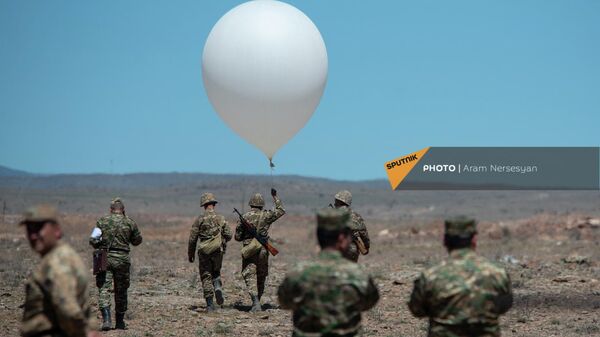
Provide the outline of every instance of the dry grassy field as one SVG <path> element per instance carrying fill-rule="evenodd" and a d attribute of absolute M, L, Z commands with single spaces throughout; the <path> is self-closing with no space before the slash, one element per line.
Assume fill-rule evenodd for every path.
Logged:
<path fill-rule="evenodd" d="M 272 236 L 282 253 L 269 261 L 271 266 L 264 303 L 267 310 L 260 313 L 249 313 L 249 301 L 241 277 L 240 244 L 234 241 L 229 245 L 222 271 L 226 296 L 225 305 L 215 313 L 204 313 L 204 300 L 201 294 L 197 265 L 188 263 L 186 254 L 188 233 L 194 217 L 145 214 L 132 215 L 139 223 L 144 239 L 143 244 L 132 251 L 132 284 L 130 291 L 129 331 L 108 331 L 107 336 L 289 336 L 291 332 L 291 314 L 278 308 L 276 290 L 286 271 L 297 261 L 314 257 L 317 251 L 313 217 L 308 215 L 286 215 L 272 227 Z M 478 249 L 480 253 L 506 267 L 511 275 L 515 296 L 515 305 L 501 321 L 504 336 L 600 336 L 600 231 L 597 214 L 550 214 L 544 212 L 524 218 L 481 222 Z M 381 293 L 381 299 L 375 308 L 363 316 L 364 328 L 367 336 L 425 336 L 426 322 L 412 317 L 406 306 L 413 280 L 419 271 L 443 259 L 446 254 L 441 245 L 441 219 L 420 220 L 416 218 L 394 222 L 367 217 L 373 247 L 371 253 L 360 260 L 375 277 Z M 22 282 L 38 259 L 30 250 L 21 228 L 17 228 L 18 214 L 5 215 L 0 234 L 0 336 L 17 336 L 24 290 Z M 87 237 L 98 214 L 67 213 L 62 219 L 66 240 L 76 248 L 91 267 L 91 249 L 87 244 Z M 92 285 L 91 293 L 96 315 L 96 288 Z M 225 212 L 233 228 L 235 220 Z"/>

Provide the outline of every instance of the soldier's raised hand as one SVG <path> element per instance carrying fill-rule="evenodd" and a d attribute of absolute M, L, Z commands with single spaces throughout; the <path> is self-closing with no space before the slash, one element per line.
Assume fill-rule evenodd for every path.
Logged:
<path fill-rule="evenodd" d="M 272 188 L 271 189 L 271 195 L 274 199 L 277 195 L 277 193 L 276 189 Z"/>

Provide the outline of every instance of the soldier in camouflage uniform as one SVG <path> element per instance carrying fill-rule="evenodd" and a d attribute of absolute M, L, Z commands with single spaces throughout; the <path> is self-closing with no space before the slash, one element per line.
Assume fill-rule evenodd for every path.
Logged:
<path fill-rule="evenodd" d="M 449 337 L 476 336 L 495 337 L 500 336 L 499 316 L 509 310 L 512 305 L 512 296 L 510 279 L 505 270 L 475 253 L 476 220 L 464 217 L 445 220 L 445 232 L 444 243 L 449 252 L 449 259 L 440 264 L 425 271 L 415 280 L 414 287 L 409 304 L 409 308 L 416 317 L 429 317 L 429 337 Z"/>
<path fill-rule="evenodd" d="M 21 330 L 21 336 L 27 337 L 34 336 L 71 336 L 76 337 L 99 336 L 98 332 L 94 332 L 90 330 L 91 310 L 88 291 L 89 276 L 85 266 L 78 254 L 66 243 L 61 242 L 62 233 L 58 220 L 57 212 L 53 207 L 42 205 L 27 210 L 20 224 L 26 227 L 27 237 L 33 250 L 42 257 L 40 263 L 30 276 L 26 284 L 26 292 Z"/>
<path fill-rule="evenodd" d="M 365 255 L 368 254 L 370 247 L 370 241 L 367 229 L 364 220 L 360 215 L 350 208 L 352 201 L 352 193 L 346 190 L 342 190 L 335 195 L 334 208 L 347 210 L 350 214 L 351 220 L 351 234 L 353 239 L 347 250 L 344 254 L 347 258 L 357 263 L 360 254 L 357 245 L 357 240 L 361 239 L 367 251 Z"/>
<path fill-rule="evenodd" d="M 193 224 L 190 233 L 188 248 L 188 258 L 190 263 L 194 262 L 197 241 L 200 240 L 200 248 L 198 249 L 199 271 L 201 277 L 204 296 L 207 304 L 207 311 L 214 311 L 213 297 L 216 297 L 217 304 L 222 305 L 224 301 L 220 274 L 223 256 L 226 249 L 226 243 L 231 240 L 232 234 L 228 224 L 223 216 L 215 213 L 215 207 L 218 202 L 212 193 L 204 193 L 201 197 L 200 203 L 204 210 L 204 214 L 198 217 Z M 220 244 L 211 246 L 212 241 Z"/>
<path fill-rule="evenodd" d="M 346 210 L 326 209 L 317 213 L 317 237 L 322 250 L 316 260 L 301 263 L 290 272 L 286 276 L 278 290 L 279 301 L 281 308 L 292 310 L 294 327 L 293 336 L 302 337 L 308 336 L 312 337 L 325 336 L 331 337 L 342 336 L 362 336 L 361 317 L 361 312 L 371 309 L 379 299 L 379 292 L 373 280 L 361 266 L 344 258 L 341 253 L 346 251 L 352 240 L 351 231 L 350 215 Z"/>
<path fill-rule="evenodd" d="M 127 329 L 124 319 L 128 304 L 127 291 L 130 285 L 130 244 L 137 246 L 142 243 L 142 236 L 135 221 L 125 215 L 125 207 L 120 198 L 116 198 L 111 201 L 110 214 L 99 219 L 96 224 L 95 232 L 99 230 L 100 237 L 91 236 L 89 242 L 95 249 L 106 249 L 108 253 L 108 264 L 107 271 L 98 273 L 96 277 L 96 284 L 99 290 L 99 306 L 103 319 L 102 330 L 111 330 L 111 293 L 114 289 L 116 329 Z"/>
<path fill-rule="evenodd" d="M 251 311 L 262 311 L 260 300 L 264 292 L 266 278 L 268 274 L 268 263 L 269 253 L 262 245 L 258 251 L 254 254 L 245 258 L 242 256 L 242 275 L 251 298 L 252 302 L 252 306 Z M 264 210 L 265 202 L 261 194 L 257 193 L 252 196 L 249 202 L 250 210 L 243 215 L 244 219 L 255 226 L 258 234 L 268 239 L 268 231 L 272 223 L 285 214 L 285 210 L 281 201 L 279 198 L 275 189 L 271 189 L 271 193 L 275 207 L 273 210 Z M 242 241 L 244 247 L 251 244 L 254 239 L 252 234 L 238 221 L 235 233 L 235 241 Z"/>

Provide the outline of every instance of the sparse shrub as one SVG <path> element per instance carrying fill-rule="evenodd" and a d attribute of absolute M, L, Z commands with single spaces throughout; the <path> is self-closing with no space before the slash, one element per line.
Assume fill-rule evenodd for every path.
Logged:
<path fill-rule="evenodd" d="M 591 335 L 600 332 L 600 327 L 598 327 L 598 325 L 586 323 L 586 324 L 576 328 L 575 331 L 576 332 L 580 334 L 588 336 L 589 335 Z"/>
<path fill-rule="evenodd" d="M 275 332 L 275 330 L 271 327 L 269 327 L 264 330 L 260 331 L 259 334 L 261 336 L 270 336 L 274 334 Z"/>
<path fill-rule="evenodd" d="M 202 327 L 197 330 L 196 329 L 196 334 L 194 334 L 198 337 L 201 337 L 208 336 L 208 334 L 205 329 L 206 328 Z"/>
<path fill-rule="evenodd" d="M 218 322 L 215 327 L 215 333 L 218 334 L 227 334 L 231 333 L 232 329 L 232 325 L 225 322 Z"/>

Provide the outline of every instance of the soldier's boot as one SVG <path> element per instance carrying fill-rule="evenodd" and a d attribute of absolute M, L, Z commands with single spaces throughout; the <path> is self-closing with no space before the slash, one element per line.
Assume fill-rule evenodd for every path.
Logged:
<path fill-rule="evenodd" d="M 223 305 L 224 301 L 223 293 L 222 288 L 220 277 L 218 277 L 213 280 L 213 284 L 215 293 L 216 301 L 218 305 Z"/>
<path fill-rule="evenodd" d="M 205 297 L 207 305 L 206 308 L 207 312 L 214 312 L 216 310 L 214 304 L 213 305 L 213 300 L 212 296 L 210 297 Z"/>
<path fill-rule="evenodd" d="M 262 305 L 261 307 L 260 301 L 256 295 L 251 294 L 252 304 L 252 308 L 251 306 L 250 312 L 257 312 L 262 311 Z"/>
<path fill-rule="evenodd" d="M 112 327 L 111 317 L 110 308 L 102 308 L 101 311 L 102 319 L 103 321 L 101 326 L 101 330 L 104 331 L 109 331 Z"/>
<path fill-rule="evenodd" d="M 116 316 L 116 320 L 115 329 L 127 330 L 128 328 L 124 320 L 125 313 L 118 313 L 117 311 Z"/>

